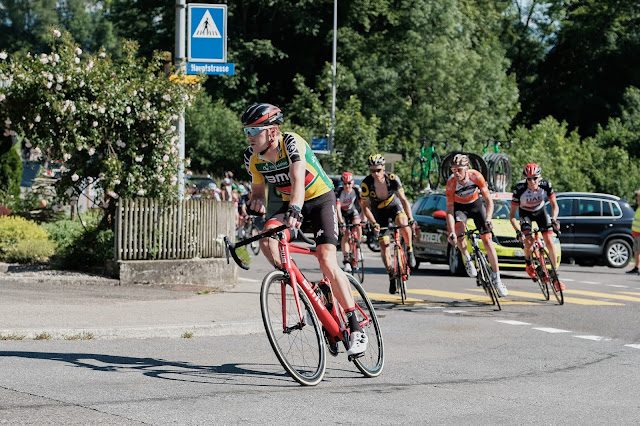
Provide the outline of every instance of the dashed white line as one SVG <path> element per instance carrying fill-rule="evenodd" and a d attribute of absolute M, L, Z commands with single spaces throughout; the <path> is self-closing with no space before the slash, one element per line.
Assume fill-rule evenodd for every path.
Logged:
<path fill-rule="evenodd" d="M 572 337 L 596 341 L 609 341 L 612 339 L 606 337 L 591 335 L 576 335 Z"/>
<path fill-rule="evenodd" d="M 465 313 L 468 311 L 462 310 L 445 310 L 444 313 L 456 314 L 461 313 Z"/>
<path fill-rule="evenodd" d="M 518 321 L 512 320 L 495 320 L 498 322 L 513 325 L 531 325 L 530 323 Z"/>
<path fill-rule="evenodd" d="M 601 284 L 600 282 L 584 281 L 582 281 L 582 283 L 587 284 Z"/>
<path fill-rule="evenodd" d="M 572 282 L 576 281 L 574 279 L 566 278 L 563 277 L 562 280 L 564 282 Z"/>
<path fill-rule="evenodd" d="M 554 328 L 542 327 L 533 327 L 534 330 L 537 330 L 550 333 L 569 333 L 572 331 Z"/>
<path fill-rule="evenodd" d="M 636 349 L 640 349 L 640 344 L 628 344 L 624 346 L 629 347 Z"/>
<path fill-rule="evenodd" d="M 629 288 L 628 286 L 624 285 L 617 285 L 611 284 L 608 286 L 612 287 L 623 288 Z"/>

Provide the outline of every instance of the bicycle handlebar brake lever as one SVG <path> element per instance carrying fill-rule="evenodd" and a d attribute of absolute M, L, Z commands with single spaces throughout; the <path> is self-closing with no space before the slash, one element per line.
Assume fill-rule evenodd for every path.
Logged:
<path fill-rule="evenodd" d="M 225 249 L 227 260 L 228 265 L 229 263 L 229 255 L 230 253 L 232 257 L 237 265 L 243 269 L 248 270 L 249 270 L 249 266 L 244 263 L 237 255 L 235 249 L 236 248 L 235 244 L 230 242 L 228 238 L 225 235 L 224 239 L 225 245 Z"/>

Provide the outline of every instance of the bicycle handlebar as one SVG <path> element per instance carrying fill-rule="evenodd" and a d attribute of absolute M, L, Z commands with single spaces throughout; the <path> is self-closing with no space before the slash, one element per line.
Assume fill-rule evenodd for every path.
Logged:
<path fill-rule="evenodd" d="M 380 231 L 387 230 L 393 230 L 411 226 L 412 225 L 406 224 L 408 225 L 390 225 L 386 227 L 380 227 Z"/>

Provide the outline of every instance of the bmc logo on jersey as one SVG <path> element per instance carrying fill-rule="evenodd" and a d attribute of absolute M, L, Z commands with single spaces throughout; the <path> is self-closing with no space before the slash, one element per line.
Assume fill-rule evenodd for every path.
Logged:
<path fill-rule="evenodd" d="M 286 182 L 289 182 L 289 175 L 286 173 L 278 173 L 276 174 L 270 174 L 264 176 L 269 183 L 274 184 Z"/>
<path fill-rule="evenodd" d="M 292 137 L 293 138 L 288 138 L 286 142 L 286 147 L 289 154 L 293 154 L 298 153 L 298 149 L 296 143 L 296 139 Z"/>

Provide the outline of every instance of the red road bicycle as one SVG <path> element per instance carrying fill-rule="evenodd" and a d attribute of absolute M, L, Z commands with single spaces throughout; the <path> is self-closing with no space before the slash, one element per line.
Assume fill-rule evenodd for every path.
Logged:
<path fill-rule="evenodd" d="M 394 273 L 396 289 L 400 293 L 402 305 L 404 304 L 406 299 L 406 285 L 410 272 L 405 250 L 401 240 L 400 229 L 410 225 L 404 225 L 398 226 L 394 224 L 387 227 L 380 228 L 381 232 L 391 229 L 393 237 L 391 242 L 393 247 L 391 249 L 393 250 L 392 261 L 393 273 Z"/>
<path fill-rule="evenodd" d="M 550 288 L 555 296 L 559 304 L 563 306 L 564 300 L 563 292 L 561 288 L 557 272 L 551 259 L 545 243 L 538 228 L 532 230 L 532 235 L 534 238 L 532 257 L 533 263 L 536 273 L 536 277 L 532 278 L 539 286 L 546 300 L 550 299 Z"/>
<path fill-rule="evenodd" d="M 285 233 L 286 225 L 282 225 L 235 244 L 225 237 L 226 253 L 228 263 L 230 254 L 241 268 L 248 270 L 248 266 L 239 259 L 236 253 L 237 248 L 263 238 L 273 238 L 277 240 L 282 267 L 267 274 L 263 280 L 260 295 L 261 308 L 263 321 L 270 344 L 282 366 L 298 383 L 309 386 L 318 384 L 324 377 L 326 366 L 326 344 L 333 357 L 338 355 L 340 341 L 347 349 L 350 333 L 343 308 L 332 296 L 329 281 L 325 277 L 318 283 L 309 282 L 291 259 L 290 253 L 316 255 L 315 247 L 307 247 L 289 242 Z M 366 351 L 357 357 L 349 358 L 366 377 L 375 377 L 382 373 L 384 362 L 384 350 L 382 337 L 377 317 L 370 299 L 358 281 L 351 275 L 346 273 L 356 304 L 356 314 L 362 328 L 369 338 L 369 343 Z"/>
<path fill-rule="evenodd" d="M 363 225 L 360 222 L 355 224 L 341 225 L 348 233 L 348 244 L 350 248 L 350 251 L 348 260 L 352 270 L 352 274 L 356 276 L 361 284 L 364 280 L 364 266 L 360 243 L 358 239 L 357 229 Z"/>

